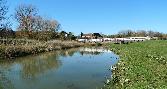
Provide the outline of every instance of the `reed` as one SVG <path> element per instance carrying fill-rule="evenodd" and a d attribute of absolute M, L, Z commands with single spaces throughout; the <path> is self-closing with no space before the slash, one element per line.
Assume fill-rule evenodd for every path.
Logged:
<path fill-rule="evenodd" d="M 38 54 L 38 53 L 51 51 L 65 49 L 79 47 L 84 45 L 85 44 L 74 41 L 68 41 L 54 40 L 45 42 L 45 41 L 32 40 L 26 39 L 1 39 L 0 42 L 0 59 L 9 59 L 16 58 L 16 57 L 28 55 L 33 54 Z"/>

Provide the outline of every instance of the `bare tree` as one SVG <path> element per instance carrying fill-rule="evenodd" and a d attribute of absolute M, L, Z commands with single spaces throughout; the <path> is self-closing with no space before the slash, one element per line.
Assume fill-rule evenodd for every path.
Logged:
<path fill-rule="evenodd" d="M 8 11 L 8 7 L 6 5 L 6 1 L 4 0 L 0 0 L 0 27 L 1 29 L 4 25 L 4 20 L 6 19 L 6 15 Z"/>
<path fill-rule="evenodd" d="M 5 0 L 0 0 L 0 38 L 3 38 L 14 37 L 14 35 L 15 35 L 13 30 L 10 28 L 11 24 L 9 20 L 9 17 L 7 16 L 8 10 L 8 6 L 6 5 L 7 1 Z"/>
<path fill-rule="evenodd" d="M 53 39 L 57 37 L 58 37 L 58 33 L 59 27 L 60 24 L 55 20 L 44 19 L 43 17 L 39 16 L 35 16 L 32 21 L 32 29 L 34 29 L 33 32 L 34 36 L 32 37 L 34 38 L 42 40 L 46 40 Z"/>
<path fill-rule="evenodd" d="M 150 30 L 148 31 L 147 32 L 148 36 L 153 37 L 154 37 L 154 31 Z"/>
<path fill-rule="evenodd" d="M 34 6 L 30 5 L 19 5 L 15 10 L 15 19 L 18 21 L 19 25 L 19 30 L 26 32 L 27 32 L 27 33 L 30 38 L 31 33 L 33 29 L 33 19 L 37 14 L 37 10 Z"/>
<path fill-rule="evenodd" d="M 119 37 L 130 37 L 134 35 L 135 33 L 135 32 L 129 29 L 130 30 L 125 30 L 118 32 Z"/>
<path fill-rule="evenodd" d="M 144 30 L 139 30 L 136 32 L 136 36 L 143 36 L 141 37 L 145 36 L 143 37 L 148 36 L 146 31 Z"/>
<path fill-rule="evenodd" d="M 61 24 L 57 23 L 59 22 L 55 20 L 51 20 L 45 19 L 40 16 L 35 16 L 33 19 L 32 25 L 34 30 L 41 31 L 46 31 L 55 32 L 59 30 L 59 25 Z"/>

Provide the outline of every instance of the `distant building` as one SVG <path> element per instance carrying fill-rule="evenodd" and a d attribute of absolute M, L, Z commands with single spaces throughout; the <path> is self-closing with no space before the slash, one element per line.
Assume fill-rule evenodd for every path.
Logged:
<path fill-rule="evenodd" d="M 82 34 L 81 38 L 86 39 L 91 39 L 93 37 L 92 33 L 87 33 L 89 34 Z"/>
<path fill-rule="evenodd" d="M 149 40 L 152 38 L 148 36 L 146 37 L 129 37 L 129 39 L 134 40 L 140 41 Z"/>
<path fill-rule="evenodd" d="M 82 34 L 81 38 L 86 39 L 94 39 L 103 38 L 103 36 L 101 34 L 97 33 L 89 33 L 87 34 Z"/>
<path fill-rule="evenodd" d="M 82 32 L 80 38 L 76 39 L 80 42 L 102 42 L 103 40 L 103 36 L 99 33 L 92 33 L 84 34 Z"/>

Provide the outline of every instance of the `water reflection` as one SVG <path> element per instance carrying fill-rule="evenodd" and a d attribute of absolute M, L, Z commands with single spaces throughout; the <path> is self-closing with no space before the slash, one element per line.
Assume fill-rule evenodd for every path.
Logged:
<path fill-rule="evenodd" d="M 19 61 L 22 68 L 22 77 L 25 78 L 33 78 L 40 75 L 41 74 L 42 74 L 48 71 L 49 70 L 56 69 L 60 68 L 58 67 L 61 66 L 61 61 L 57 59 L 59 59 L 59 57 L 57 53 L 56 54 L 54 53 L 46 53 L 48 54 L 44 54 L 31 58 L 33 57 L 31 57 L 24 59 L 23 59 Z M 27 59 L 29 60 L 26 60 Z"/>
<path fill-rule="evenodd" d="M 3 89 L 56 89 L 94 89 L 96 86 L 103 85 L 102 82 L 105 79 L 104 76 L 111 73 L 107 70 L 111 64 L 109 59 L 111 59 L 112 54 L 110 54 L 111 51 L 101 48 L 76 48 L 72 49 L 64 50 L 52 52 L 39 54 L 39 55 L 30 56 L 19 58 L 13 61 L 6 61 L 0 62 L 0 89 L 2 84 Z M 93 58 L 94 60 L 89 60 Z M 115 64 L 115 59 L 114 62 Z"/>
<path fill-rule="evenodd" d="M 76 53 L 78 50 L 78 48 L 72 48 L 74 49 L 63 50 L 59 51 L 60 53 L 59 54 L 64 57 L 71 56 L 73 56 L 75 52 Z"/>
<path fill-rule="evenodd" d="M 95 55 L 99 55 L 103 53 L 111 53 L 111 51 L 103 48 L 104 47 L 95 47 L 91 48 L 87 47 L 82 47 L 84 48 L 80 48 L 79 51 L 81 55 L 85 55 L 83 54 L 87 55 L 88 54 Z"/>
<path fill-rule="evenodd" d="M 5 75 L 5 72 L 2 72 L 2 69 L 0 72 L 0 89 L 14 89 L 13 85 L 10 80 L 11 79 L 7 79 L 9 78 Z"/>

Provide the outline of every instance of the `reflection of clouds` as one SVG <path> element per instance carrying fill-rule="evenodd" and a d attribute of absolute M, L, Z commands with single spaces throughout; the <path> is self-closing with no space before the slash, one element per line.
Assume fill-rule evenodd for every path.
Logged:
<path fill-rule="evenodd" d="M 90 47 L 86 47 L 84 48 L 80 48 L 80 51 L 92 52 L 96 52 L 105 53 L 103 52 L 108 53 L 112 53 L 112 51 L 105 49 L 102 47 L 94 47 L 88 48 Z"/>
<path fill-rule="evenodd" d="M 102 53 L 113 53 L 109 50 L 105 49 L 101 47 L 99 48 L 100 47 L 97 48 L 93 47 L 95 48 L 91 47 L 91 48 L 86 47 L 84 48 L 80 48 L 79 50 L 81 55 L 87 54 L 96 55 L 100 55 Z"/>

